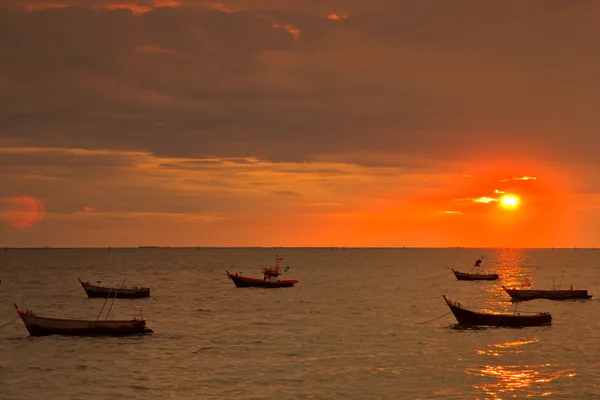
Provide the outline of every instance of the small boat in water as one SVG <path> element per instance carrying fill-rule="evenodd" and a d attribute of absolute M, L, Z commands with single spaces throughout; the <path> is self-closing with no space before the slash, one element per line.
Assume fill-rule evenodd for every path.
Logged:
<path fill-rule="evenodd" d="M 22 310 L 14 303 L 15 309 L 22 320 L 26 328 L 31 336 L 60 335 L 70 335 L 85 336 L 106 335 L 115 336 L 137 334 L 152 333 L 153 331 L 147 327 L 145 319 L 121 320 L 89 320 L 67 319 L 49 318 L 37 316 L 30 310 Z"/>
<path fill-rule="evenodd" d="M 475 311 L 467 309 L 459 303 L 450 300 L 443 296 L 446 303 L 460 325 L 475 326 L 489 326 L 512 327 L 522 327 L 535 326 L 550 325 L 552 321 L 552 315 L 546 312 L 534 313 L 502 313 L 487 311 Z"/>
<path fill-rule="evenodd" d="M 558 300 L 590 299 L 594 296 L 593 295 L 589 295 L 587 290 L 582 289 L 578 290 L 571 287 L 570 289 L 524 289 L 510 288 L 502 286 L 506 293 L 510 295 L 512 301 L 525 301 L 537 299 Z"/>
<path fill-rule="evenodd" d="M 498 280 L 500 276 L 496 273 L 483 273 L 485 274 L 477 273 L 470 273 L 460 272 L 453 269 L 452 270 L 458 280 L 474 281 L 477 280 Z"/>
<path fill-rule="evenodd" d="M 124 298 L 142 298 L 150 296 L 150 288 L 142 287 L 127 288 L 125 287 L 118 288 L 97 286 L 98 285 L 93 285 L 88 282 L 84 282 L 78 277 L 79 281 L 89 298 L 105 298 L 109 297 Z"/>
<path fill-rule="evenodd" d="M 471 272 L 465 273 L 467 272 L 460 272 L 453 269 L 452 270 L 458 280 L 472 281 L 479 280 L 498 280 L 499 276 L 497 273 L 483 273 L 481 270 L 481 259 L 477 259 L 475 262 Z"/>
<path fill-rule="evenodd" d="M 280 280 L 278 279 L 282 272 L 279 263 L 283 260 L 278 254 L 276 257 L 276 263 L 274 267 L 264 268 L 263 271 L 263 279 L 243 276 L 237 273 L 233 274 L 228 271 L 226 271 L 228 278 L 233 281 L 236 287 L 247 287 L 270 288 L 281 288 L 294 286 L 299 281 L 295 280 Z M 288 271 L 290 268 L 289 266 L 282 270 L 284 272 Z"/>

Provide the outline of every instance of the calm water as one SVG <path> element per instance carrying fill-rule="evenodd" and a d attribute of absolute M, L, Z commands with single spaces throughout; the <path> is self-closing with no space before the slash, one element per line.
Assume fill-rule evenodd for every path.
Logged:
<path fill-rule="evenodd" d="M 456 329 L 452 314 L 422 325 L 418 324 L 448 313 L 442 294 L 467 306 L 506 310 L 515 308 L 499 285 L 520 283 L 528 277 L 536 288 L 551 288 L 553 276 L 558 286 L 564 269 L 563 287 L 587 288 L 591 294 L 600 295 L 600 250 L 368 249 L 140 249 L 12 250 L 0 253 L 0 326 L 17 317 L 12 303 L 34 310 L 38 315 L 71 318 L 96 318 L 104 300 L 87 298 L 76 277 L 105 284 L 150 285 L 152 298 L 132 300 L 116 299 L 110 318 L 133 317 L 142 312 L 154 334 L 126 338 L 29 337 L 20 320 L 0 329 L 0 398 L 4 400 L 52 398 L 69 399 L 416 399 L 583 398 L 598 398 L 600 391 L 597 369 L 600 361 L 600 309 L 597 300 L 562 302 L 539 300 L 518 304 L 520 311 L 550 311 L 555 319 L 552 327 L 530 328 Z M 225 269 L 259 277 L 262 266 L 272 265 L 277 252 L 291 268 L 283 277 L 300 281 L 296 287 L 287 289 L 238 289 L 226 278 Z M 451 273 L 450 267 L 468 271 L 475 259 L 486 255 L 486 267 L 501 273 L 500 282 L 458 282 Z"/>

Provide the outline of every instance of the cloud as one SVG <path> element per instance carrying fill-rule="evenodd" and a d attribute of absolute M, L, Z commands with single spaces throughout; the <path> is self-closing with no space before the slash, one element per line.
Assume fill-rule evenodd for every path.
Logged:
<path fill-rule="evenodd" d="M 161 2 L 141 13 L 115 8 L 118 3 L 97 0 L 86 7 L 39 9 L 45 2 L 24 1 L 19 4 L 38 5 L 34 11 L 16 8 L 4 9 L 0 21 L 5 30 L 0 45 L 6 61 L 2 66 L 2 140 L 16 140 L 28 146 L 64 146 L 142 150 L 169 157 L 254 157 L 275 161 L 311 161 L 323 155 L 350 154 L 360 149 L 376 153 L 390 150 L 445 159 L 472 157 L 493 147 L 495 153 L 523 154 L 567 160 L 595 160 L 592 150 L 600 139 L 594 133 L 600 121 L 595 111 L 597 100 L 596 68 L 600 58 L 591 48 L 598 30 L 596 2 L 577 2 L 559 7 L 542 1 L 492 4 L 464 1 L 434 8 L 431 2 L 405 3 L 380 1 L 366 6 L 358 2 L 328 2 L 328 6 L 293 2 L 220 2 L 182 1 L 177 8 Z M 331 15 L 350 15 L 336 22 L 326 18 Z"/>

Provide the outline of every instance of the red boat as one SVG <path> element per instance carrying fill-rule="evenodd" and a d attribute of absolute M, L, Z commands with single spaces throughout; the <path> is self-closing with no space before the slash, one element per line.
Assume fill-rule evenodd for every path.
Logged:
<path fill-rule="evenodd" d="M 294 286 L 299 281 L 295 280 L 280 280 L 278 279 L 282 272 L 279 264 L 283 259 L 277 254 L 275 267 L 263 268 L 263 279 L 243 276 L 237 273 L 233 274 L 228 271 L 226 271 L 228 278 L 232 280 L 237 287 L 279 288 Z M 282 271 L 285 272 L 291 268 L 288 266 Z"/>

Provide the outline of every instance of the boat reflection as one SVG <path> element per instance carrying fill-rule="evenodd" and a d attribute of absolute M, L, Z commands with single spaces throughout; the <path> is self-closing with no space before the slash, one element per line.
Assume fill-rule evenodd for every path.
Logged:
<path fill-rule="evenodd" d="M 472 387 L 484 391 L 484 399 L 500 399 L 510 397 L 516 398 L 548 396 L 554 394 L 551 387 L 546 384 L 560 377 L 572 377 L 576 375 L 572 370 L 560 370 L 557 365 L 550 363 L 529 364 L 507 363 L 498 364 L 490 361 L 477 368 L 468 368 L 466 373 L 484 378 L 485 382 L 481 384 L 476 384 Z M 486 349 L 476 351 L 480 355 L 493 357 L 499 361 L 503 359 L 524 360 L 531 360 L 531 354 L 524 346 L 535 344 L 539 340 L 534 338 L 489 345 Z"/>

